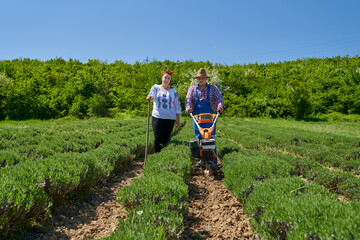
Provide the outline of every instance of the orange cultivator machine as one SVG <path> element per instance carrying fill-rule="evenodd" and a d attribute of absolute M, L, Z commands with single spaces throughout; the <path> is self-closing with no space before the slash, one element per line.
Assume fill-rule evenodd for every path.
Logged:
<path fill-rule="evenodd" d="M 215 163 L 216 157 L 216 148 L 215 135 L 212 135 L 217 120 L 221 112 L 217 112 L 217 114 L 205 113 L 194 115 L 190 113 L 191 116 L 198 129 L 202 139 L 192 139 L 189 141 L 189 145 L 191 152 L 192 156 L 200 162 L 195 166 L 195 169 L 203 170 L 207 170 L 216 175 L 219 171 L 222 165 Z M 211 127 L 205 128 L 199 127 L 203 123 L 207 123 Z"/>

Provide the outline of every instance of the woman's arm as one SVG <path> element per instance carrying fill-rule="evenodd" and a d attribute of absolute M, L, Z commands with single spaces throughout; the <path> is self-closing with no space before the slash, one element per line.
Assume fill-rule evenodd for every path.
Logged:
<path fill-rule="evenodd" d="M 156 95 L 157 90 L 157 86 L 155 85 L 154 84 L 150 90 L 149 94 L 147 95 L 146 99 L 149 101 L 153 100 L 155 95 Z"/>
<path fill-rule="evenodd" d="M 175 113 L 177 114 L 181 114 L 182 110 L 181 106 L 180 99 L 176 90 L 174 88 L 174 97 Z"/>

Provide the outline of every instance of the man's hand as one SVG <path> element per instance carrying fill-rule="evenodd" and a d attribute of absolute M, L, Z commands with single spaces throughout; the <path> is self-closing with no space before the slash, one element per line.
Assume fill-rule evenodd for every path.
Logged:
<path fill-rule="evenodd" d="M 223 112 L 224 109 L 223 108 L 220 104 L 217 109 L 218 111 Z"/>
<path fill-rule="evenodd" d="M 153 97 L 152 96 L 148 96 L 146 99 L 149 101 L 153 100 Z"/>

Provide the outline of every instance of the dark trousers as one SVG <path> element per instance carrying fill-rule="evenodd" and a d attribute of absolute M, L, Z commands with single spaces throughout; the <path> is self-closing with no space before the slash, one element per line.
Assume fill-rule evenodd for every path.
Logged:
<path fill-rule="evenodd" d="M 169 142 L 171 133 L 175 123 L 175 120 L 167 119 L 157 119 L 159 118 L 152 117 L 152 126 L 154 134 L 155 141 L 154 146 L 155 149 L 155 153 L 160 152 L 163 147 Z"/>

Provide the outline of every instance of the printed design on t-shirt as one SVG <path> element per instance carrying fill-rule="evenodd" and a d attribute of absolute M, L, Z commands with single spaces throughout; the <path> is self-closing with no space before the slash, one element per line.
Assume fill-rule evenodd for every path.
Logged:
<path fill-rule="evenodd" d="M 157 105 L 158 109 L 169 109 L 167 108 L 171 109 L 171 105 L 172 99 L 171 95 L 166 93 L 158 93 L 157 96 Z"/>

